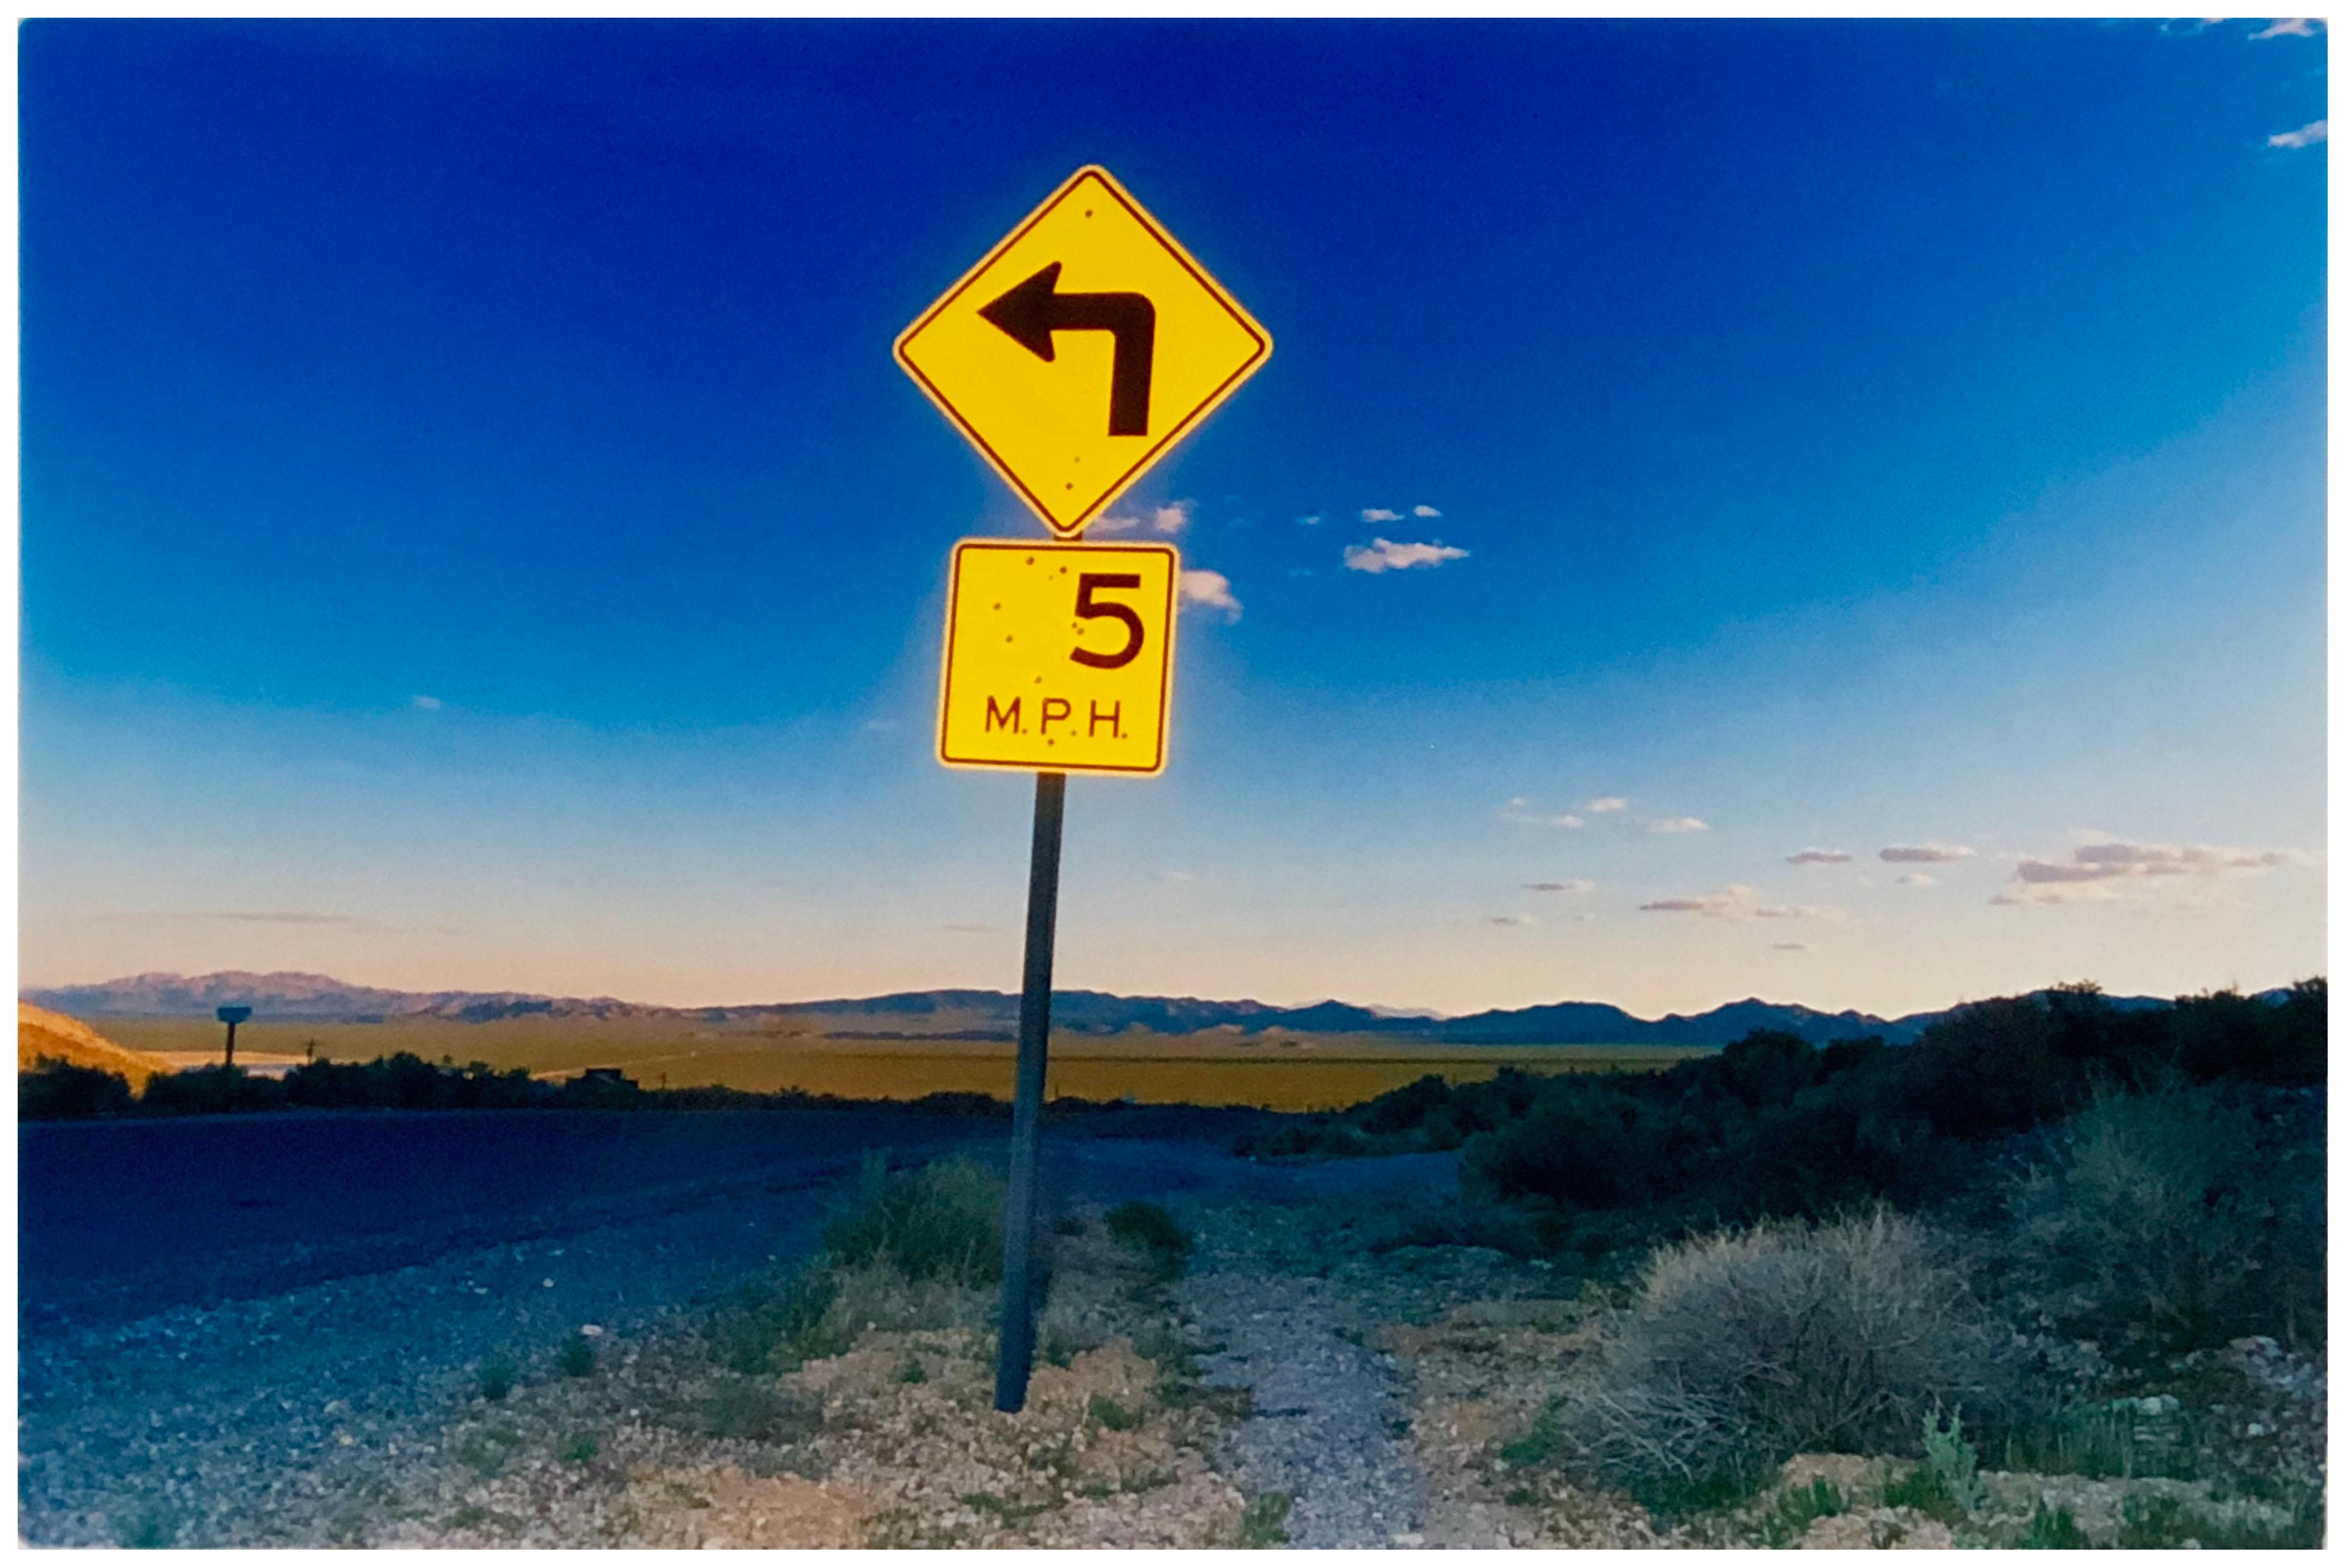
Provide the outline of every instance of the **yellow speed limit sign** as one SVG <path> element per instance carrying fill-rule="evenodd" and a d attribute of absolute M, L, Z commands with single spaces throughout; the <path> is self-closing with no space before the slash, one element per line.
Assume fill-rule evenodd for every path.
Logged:
<path fill-rule="evenodd" d="M 1178 564 L 1177 551 L 1164 545 L 1070 545 L 964 539 L 954 552 L 940 708 L 937 758 L 949 766 L 1153 775 L 1166 760 Z"/>

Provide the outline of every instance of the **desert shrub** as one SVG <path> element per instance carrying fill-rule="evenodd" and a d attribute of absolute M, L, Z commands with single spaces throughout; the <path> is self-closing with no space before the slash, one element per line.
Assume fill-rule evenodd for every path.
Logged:
<path fill-rule="evenodd" d="M 1468 1144 L 1466 1158 L 1471 1175 L 1497 1196 L 1537 1198 L 1569 1208 L 1610 1207 L 1666 1195 L 1679 1186 L 1669 1154 L 1666 1111 L 1603 1083 L 1589 1082 L 1544 1098 L 1534 1112 Z"/>
<path fill-rule="evenodd" d="M 2317 977 L 2294 983 L 2278 1006 L 2228 991 L 2177 999 L 2173 1025 L 2176 1066 L 2197 1082 L 2235 1080 L 2284 1086 L 2304 1086 L 2326 1080 L 2326 979 Z"/>
<path fill-rule="evenodd" d="M 1418 1129 L 1435 1108 L 1447 1106 L 1451 1094 L 1449 1084 L 1437 1074 L 1428 1074 L 1375 1098 L 1357 1108 L 1354 1118 L 1361 1129 L 1372 1134 L 1391 1135 Z"/>
<path fill-rule="evenodd" d="M 1821 1225 L 1783 1220 L 1666 1246 L 1649 1259 L 1630 1306 L 1615 1319 L 1583 1385 L 1557 1409 L 1563 1447 L 1599 1478 L 1644 1496 L 1724 1477 L 1751 1481 L 1799 1451 L 1878 1452 L 1912 1447 L 1925 1412 L 1943 1407 L 1999 1415 L 2019 1402 L 2024 1385 L 2010 1350 L 1917 1221 L 1881 1208 Z"/>
<path fill-rule="evenodd" d="M 151 1115 L 205 1115 L 274 1109 L 284 1104 L 281 1086 L 276 1080 L 253 1076 L 238 1068 L 217 1065 L 172 1073 L 158 1073 L 149 1078 L 138 1100 L 138 1109 Z"/>
<path fill-rule="evenodd" d="M 2286 1121 L 2265 1127 L 2240 1096 L 2203 1087 L 2173 1087 L 2145 1095 L 2105 1094 L 2045 1139 L 2039 1156 L 2015 1172 L 2005 1192 L 2022 1284 L 2045 1298 L 2057 1322 L 2136 1349 L 2195 1348 L 2259 1331 L 2294 1339 L 2319 1329 L 2323 1237 L 2319 1133 Z"/>
<path fill-rule="evenodd" d="M 1000 1280 L 1004 1185 L 997 1174 L 965 1161 L 939 1162 L 907 1171 L 890 1172 L 882 1154 L 867 1155 L 858 1200 L 826 1231 L 826 1244 L 832 1256 L 846 1265 L 882 1260 L 910 1279 L 941 1278 L 965 1285 L 989 1284 Z"/>
<path fill-rule="evenodd" d="M 132 1107 L 132 1092 L 127 1080 L 121 1075 L 44 1056 L 36 1060 L 34 1070 L 19 1075 L 19 1120 L 76 1119 L 126 1113 Z"/>
<path fill-rule="evenodd" d="M 557 1367 L 565 1376 L 576 1379 L 590 1376 L 595 1369 L 596 1359 L 593 1340 L 584 1333 L 575 1332 L 566 1338 L 557 1354 Z"/>

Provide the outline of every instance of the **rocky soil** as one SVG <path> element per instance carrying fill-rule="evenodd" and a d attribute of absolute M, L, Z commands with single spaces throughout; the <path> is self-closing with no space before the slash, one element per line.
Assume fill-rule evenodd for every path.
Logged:
<path fill-rule="evenodd" d="M 1768 1544 L 1830 1548 L 2013 1544 L 2056 1513 L 2092 1544 L 2171 1543 L 2278 1528 L 2323 1479 L 2326 1377 L 2320 1365 L 2257 1339 L 2183 1359 L 2102 1398 L 2136 1454 L 2172 1473 L 2122 1481 L 1981 1466 L 1982 1502 L 1964 1517 L 1938 1517 L 1887 1499 L 1913 1460 L 1804 1454 L 1755 1498 L 1709 1516 L 1660 1522 L 1622 1495 L 1578 1487 L 1520 1443 L 1602 1331 L 1605 1294 L 1543 1265 L 1480 1247 L 1407 1245 L 1454 1191 L 1454 1165 L 1437 1156 L 1280 1168 L 1107 1143 L 1062 1148 L 1068 1185 L 1094 1194 L 1056 1217 L 1050 1297 L 1027 1408 L 1015 1416 L 992 1410 L 991 1295 L 862 1283 L 848 1345 L 780 1370 L 735 1370 L 718 1343 L 702 1232 L 738 1222 L 741 1192 L 382 1271 L 26 1340 L 21 1348 L 20 1529 L 32 1544 L 790 1547 L 1647 1547 Z M 1111 1196 L 1154 1188 L 1195 1241 L 1180 1275 L 1109 1236 L 1100 1220 Z M 811 1247 L 822 1208 L 779 1191 L 741 1270 L 786 1273 Z"/>

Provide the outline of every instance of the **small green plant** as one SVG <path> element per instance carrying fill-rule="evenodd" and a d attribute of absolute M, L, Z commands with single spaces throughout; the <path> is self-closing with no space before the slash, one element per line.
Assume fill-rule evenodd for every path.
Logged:
<path fill-rule="evenodd" d="M 1691 1477 L 1666 1474 L 1641 1478 L 1629 1486 L 1629 1494 L 1659 1522 L 1669 1522 L 1695 1515 L 1733 1509 L 1749 1500 L 1770 1480 L 1767 1471 L 1741 1463 L 1731 1463 Z"/>
<path fill-rule="evenodd" d="M 1107 1212 L 1103 1220 L 1110 1236 L 1120 1244 L 1141 1252 L 1163 1278 L 1171 1278 L 1180 1274 L 1193 1245 L 1192 1238 L 1161 1205 L 1143 1200 L 1126 1203 Z"/>
<path fill-rule="evenodd" d="M 593 1340 L 583 1333 L 575 1332 L 566 1339 L 557 1354 L 557 1362 L 560 1371 L 566 1377 L 579 1379 L 592 1375 L 597 1361 Z"/>
<path fill-rule="evenodd" d="M 599 1451 L 597 1441 L 591 1434 L 578 1433 L 566 1438 L 557 1449 L 557 1458 L 566 1464 L 583 1465 L 592 1461 Z"/>
<path fill-rule="evenodd" d="M 518 1373 L 514 1363 L 498 1358 L 484 1363 L 477 1371 L 477 1390 L 481 1398 L 491 1402 L 502 1401 L 511 1393 L 516 1383 Z"/>
<path fill-rule="evenodd" d="M 1047 1511 L 1048 1505 L 1044 1503 L 1022 1503 L 1008 1500 L 988 1492 L 975 1492 L 961 1495 L 961 1500 L 965 1505 L 993 1515 L 1005 1525 L 1015 1525 Z"/>
<path fill-rule="evenodd" d="M 2040 1501 L 2015 1545 L 2023 1549 L 2076 1550 L 2089 1548 L 2092 1543 L 2066 1508 L 2049 1508 Z"/>
<path fill-rule="evenodd" d="M 917 1357 L 908 1355 L 900 1364 L 895 1374 L 895 1380 L 899 1384 L 914 1385 L 924 1383 L 928 1379 L 924 1366 Z"/>
<path fill-rule="evenodd" d="M 1526 1432 L 1503 1445 L 1499 1456 L 1509 1468 L 1520 1469 L 1537 1468 L 1554 1463 L 1563 1448 L 1563 1435 L 1557 1401 L 1552 1401 L 1542 1409 Z"/>
<path fill-rule="evenodd" d="M 464 1530 L 474 1529 L 487 1522 L 491 1517 L 488 1510 L 477 1504 L 468 1502 L 461 1505 L 452 1512 L 446 1522 L 450 1529 Z"/>
<path fill-rule="evenodd" d="M 1088 1403 L 1089 1414 L 1106 1430 L 1119 1431 L 1133 1430 L 1141 1424 L 1140 1417 L 1107 1395 L 1094 1394 Z"/>
<path fill-rule="evenodd" d="M 1923 1436 L 1924 1464 L 1936 1479 L 1941 1492 L 1961 1515 L 1977 1512 L 1986 1504 L 1986 1489 L 1977 1473 L 1978 1455 L 1975 1447 L 1964 1437 L 1960 1414 L 1942 1414 L 1936 1409 L 1924 1420 Z"/>
<path fill-rule="evenodd" d="M 1286 1544 L 1289 1539 L 1287 1526 L 1293 1502 L 1292 1495 L 1282 1492 L 1266 1492 L 1249 1499 L 1242 1512 L 1239 1525 L 1239 1545 L 1251 1549 L 1265 1549 Z"/>
<path fill-rule="evenodd" d="M 148 1507 L 135 1516 L 117 1531 L 119 1544 L 125 1548 L 139 1550 L 158 1550 L 172 1547 L 176 1543 L 177 1532 L 159 1511 Z"/>

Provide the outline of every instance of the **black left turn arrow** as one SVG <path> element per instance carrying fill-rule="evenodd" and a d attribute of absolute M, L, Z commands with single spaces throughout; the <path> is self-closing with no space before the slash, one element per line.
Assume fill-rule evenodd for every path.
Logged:
<path fill-rule="evenodd" d="M 1107 331 L 1115 336 L 1107 433 L 1112 435 L 1145 435 L 1148 432 L 1156 313 L 1150 299 L 1139 293 L 1059 293 L 1056 287 L 1063 264 L 1055 260 L 982 308 L 979 314 L 1044 361 L 1056 361 L 1054 332 L 1061 331 Z"/>

